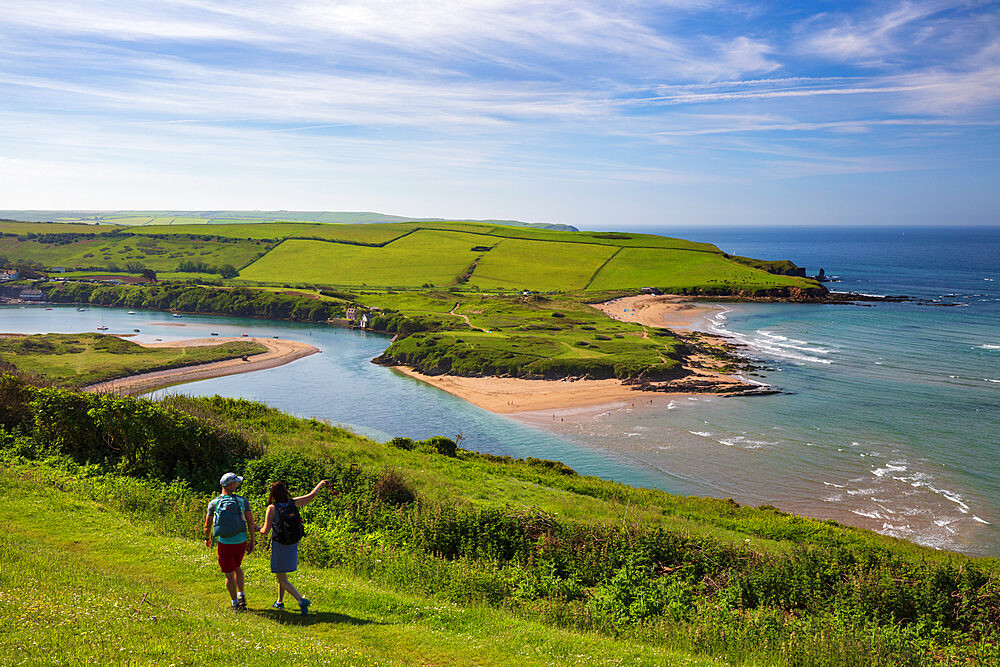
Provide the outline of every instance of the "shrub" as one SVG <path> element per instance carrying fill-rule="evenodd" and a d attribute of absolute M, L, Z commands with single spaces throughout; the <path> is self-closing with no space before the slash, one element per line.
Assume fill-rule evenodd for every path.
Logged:
<path fill-rule="evenodd" d="M 413 449 L 416 443 L 412 439 L 404 437 L 393 437 L 387 444 L 390 446 L 409 451 Z"/>
<path fill-rule="evenodd" d="M 418 449 L 425 451 L 429 451 L 451 457 L 456 456 L 457 448 L 457 444 L 451 439 L 441 436 L 433 436 L 433 437 L 420 441 L 416 443 Z"/>
<path fill-rule="evenodd" d="M 391 468 L 383 471 L 379 476 L 372 490 L 375 497 L 380 502 L 396 506 L 402 506 L 413 502 L 416 498 L 415 494 L 399 472 Z"/>

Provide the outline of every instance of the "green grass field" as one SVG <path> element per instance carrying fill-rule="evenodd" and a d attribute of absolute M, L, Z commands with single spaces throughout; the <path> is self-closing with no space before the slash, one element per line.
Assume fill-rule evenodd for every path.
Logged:
<path fill-rule="evenodd" d="M 130 261 L 161 272 L 175 272 L 182 261 L 202 262 L 211 266 L 231 265 L 240 269 L 240 281 L 261 284 L 400 287 L 445 286 L 463 282 L 486 290 L 599 291 L 653 287 L 669 291 L 722 293 L 747 293 L 785 287 L 819 288 L 812 280 L 769 273 L 762 268 L 789 269 L 789 263 L 730 259 L 713 245 L 654 235 L 616 232 L 575 232 L 471 222 L 392 222 L 377 224 L 337 224 L 313 222 L 254 222 L 237 218 L 219 219 L 171 216 L 169 212 L 150 212 L 149 218 L 113 218 L 133 226 L 117 227 L 137 236 L 95 236 L 108 226 L 0 222 L 0 232 L 19 235 L 0 237 L 0 255 L 10 263 L 29 260 L 52 266 L 121 268 Z M 52 234 L 76 233 L 80 238 L 55 238 Z M 491 249 L 472 253 L 472 247 Z"/>
<path fill-rule="evenodd" d="M 418 287 L 424 284 L 445 285 L 452 283 L 475 258 L 468 235 L 451 232 L 426 231 L 404 237 L 383 248 L 331 243 L 319 241 L 290 240 L 284 242 L 252 265 L 241 271 L 240 277 L 247 280 L 269 282 L 314 283 L 341 285 L 382 285 Z"/>
<path fill-rule="evenodd" d="M 483 254 L 469 282 L 485 289 L 505 288 L 512 289 L 522 288 L 545 291 L 563 291 L 584 289 L 591 276 L 617 251 L 614 247 L 598 245 L 558 243 L 517 239 L 498 239 L 492 250 Z"/>
<path fill-rule="evenodd" d="M 291 578 L 313 602 L 310 616 L 269 610 L 276 591 L 264 552 L 245 560 L 249 612 L 238 616 L 228 611 L 228 599 L 212 552 L 194 539 L 162 534 L 152 523 L 107 510 L 102 504 L 61 489 L 68 486 L 40 470 L 0 471 L 0 518 L 6 527 L 0 536 L 0 652 L 2 664 L 95 664 L 224 665 L 326 664 L 333 665 L 428 664 L 544 665 L 549 664 L 714 665 L 717 661 L 634 642 L 556 629 L 492 608 L 454 604 L 436 598 L 397 592 L 345 570 L 302 566 Z"/>
<path fill-rule="evenodd" d="M 173 271 L 184 261 L 202 262 L 213 265 L 229 264 L 238 267 L 244 266 L 266 251 L 268 247 L 251 241 L 223 242 L 184 238 L 157 239 L 138 236 L 85 238 L 67 243 L 44 243 L 39 240 L 0 236 L 0 255 L 7 257 L 8 261 L 28 260 L 42 263 L 47 266 L 82 267 L 123 267 L 132 261 L 157 271 Z"/>
<path fill-rule="evenodd" d="M 146 348 L 130 341 L 116 336 L 93 333 L 76 334 L 37 334 L 29 336 L 0 337 L 0 359 L 21 371 L 38 375 L 57 384 L 69 386 L 82 386 L 135 374 L 241 357 L 245 354 L 256 354 L 266 351 L 265 347 L 257 343 L 239 341 L 207 346 L 183 348 Z"/>
<path fill-rule="evenodd" d="M 750 290 L 784 287 L 809 287 L 815 282 L 804 278 L 776 275 L 735 262 L 716 254 L 665 249 L 623 248 L 595 277 L 587 289 L 605 290 L 653 286 L 669 291 L 696 288 Z"/>

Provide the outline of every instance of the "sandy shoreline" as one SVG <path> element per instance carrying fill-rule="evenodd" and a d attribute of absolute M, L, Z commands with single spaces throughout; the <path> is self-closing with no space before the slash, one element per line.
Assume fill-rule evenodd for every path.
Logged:
<path fill-rule="evenodd" d="M 675 328 L 702 332 L 704 320 L 719 309 L 693 303 L 690 297 L 675 295 L 659 295 L 645 294 L 628 297 L 622 297 L 606 302 L 590 305 L 614 319 L 660 328 Z"/>
<path fill-rule="evenodd" d="M 623 405 L 643 401 L 690 395 L 692 391 L 651 391 L 628 385 L 617 379 L 591 380 L 539 380 L 493 377 L 467 377 L 448 375 L 428 376 L 409 367 L 397 366 L 392 368 L 400 373 L 417 379 L 495 413 L 512 414 L 553 410 L 567 410 L 600 406 Z M 614 319 L 660 328 L 695 329 L 716 309 L 695 305 L 686 297 L 667 295 L 642 295 L 620 298 L 593 306 Z M 717 363 L 705 355 L 693 354 L 686 360 L 685 367 L 690 374 L 685 380 L 714 385 L 722 392 L 743 390 L 748 386 L 738 379 L 711 370 Z M 710 344 L 725 345 L 725 338 L 701 333 L 701 340 Z"/>
<path fill-rule="evenodd" d="M 132 395 L 139 395 L 177 384 L 277 367 L 306 356 L 319 352 L 318 348 L 305 343 L 280 339 L 257 337 L 213 337 L 157 343 L 139 343 L 147 347 L 155 348 L 166 347 L 184 347 L 212 345 L 228 342 L 252 341 L 268 347 L 267 352 L 250 356 L 247 361 L 233 359 L 140 374 L 99 383 L 85 387 L 86 391 Z"/>
<path fill-rule="evenodd" d="M 396 366 L 392 370 L 417 379 L 495 413 L 508 414 L 546 410 L 560 410 L 601 405 L 618 402 L 625 403 L 665 396 L 664 392 L 657 392 L 636 390 L 615 379 L 593 380 L 535 380 L 516 378 L 486 377 L 467 377 L 446 375 L 428 376 L 408 367 Z"/>

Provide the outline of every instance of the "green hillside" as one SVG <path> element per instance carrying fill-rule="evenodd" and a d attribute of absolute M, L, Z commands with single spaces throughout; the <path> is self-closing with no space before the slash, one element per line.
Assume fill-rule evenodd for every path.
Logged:
<path fill-rule="evenodd" d="M 788 262 L 773 262 L 731 257 L 712 245 L 646 234 L 564 231 L 478 222 L 395 222 L 379 224 L 338 224 L 305 222 L 253 223 L 245 220 L 223 225 L 187 224 L 146 224 L 136 227 L 50 223 L 0 222 L 0 263 L 34 262 L 38 267 L 57 266 L 96 271 L 152 269 L 159 272 L 186 272 L 221 273 L 222 266 L 234 267 L 244 283 L 316 286 L 420 287 L 465 284 L 487 290 L 582 291 L 632 290 L 651 286 L 668 292 L 748 295 L 763 294 L 788 295 L 791 290 L 822 295 L 824 289 L 812 280 L 792 275 L 795 267 Z"/>
<path fill-rule="evenodd" d="M 443 436 L 417 442 L 400 437 L 381 444 L 315 420 L 296 419 L 257 403 L 233 399 L 172 397 L 160 402 L 33 387 L 8 374 L 0 377 L 0 515 L 6 527 L 0 538 L 0 595 L 7 604 L 0 618 L 0 655 L 56 664 L 114 660 L 182 664 L 275 661 L 344 664 L 396 663 L 475 664 L 662 664 L 875 665 L 997 664 L 1000 617 L 1000 569 L 996 561 L 937 551 L 836 523 L 790 516 L 769 508 L 741 507 L 731 501 L 681 497 L 578 475 L 560 463 L 535 459 L 516 460 L 465 451 Z M 248 559 L 249 615 L 232 616 L 213 558 L 200 543 L 202 513 L 221 472 L 238 470 L 255 515 L 261 516 L 270 481 L 282 479 L 297 493 L 326 477 L 341 495 L 325 495 L 302 510 L 309 531 L 299 550 L 303 568 L 292 577 L 314 602 L 315 615 L 306 618 L 268 610 L 274 586 L 266 570 L 266 549 Z"/>

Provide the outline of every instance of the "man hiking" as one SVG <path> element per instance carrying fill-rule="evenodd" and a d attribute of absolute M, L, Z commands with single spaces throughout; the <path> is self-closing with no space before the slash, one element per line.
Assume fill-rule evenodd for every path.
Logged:
<path fill-rule="evenodd" d="M 222 494 L 209 502 L 204 526 L 206 547 L 211 548 L 213 538 L 218 539 L 218 563 L 226 579 L 226 587 L 232 599 L 232 611 L 242 612 L 246 610 L 246 603 L 244 593 L 244 573 L 241 566 L 244 555 L 252 552 L 254 548 L 256 527 L 249 504 L 244 497 L 235 493 L 243 478 L 229 471 L 220 480 Z"/>

